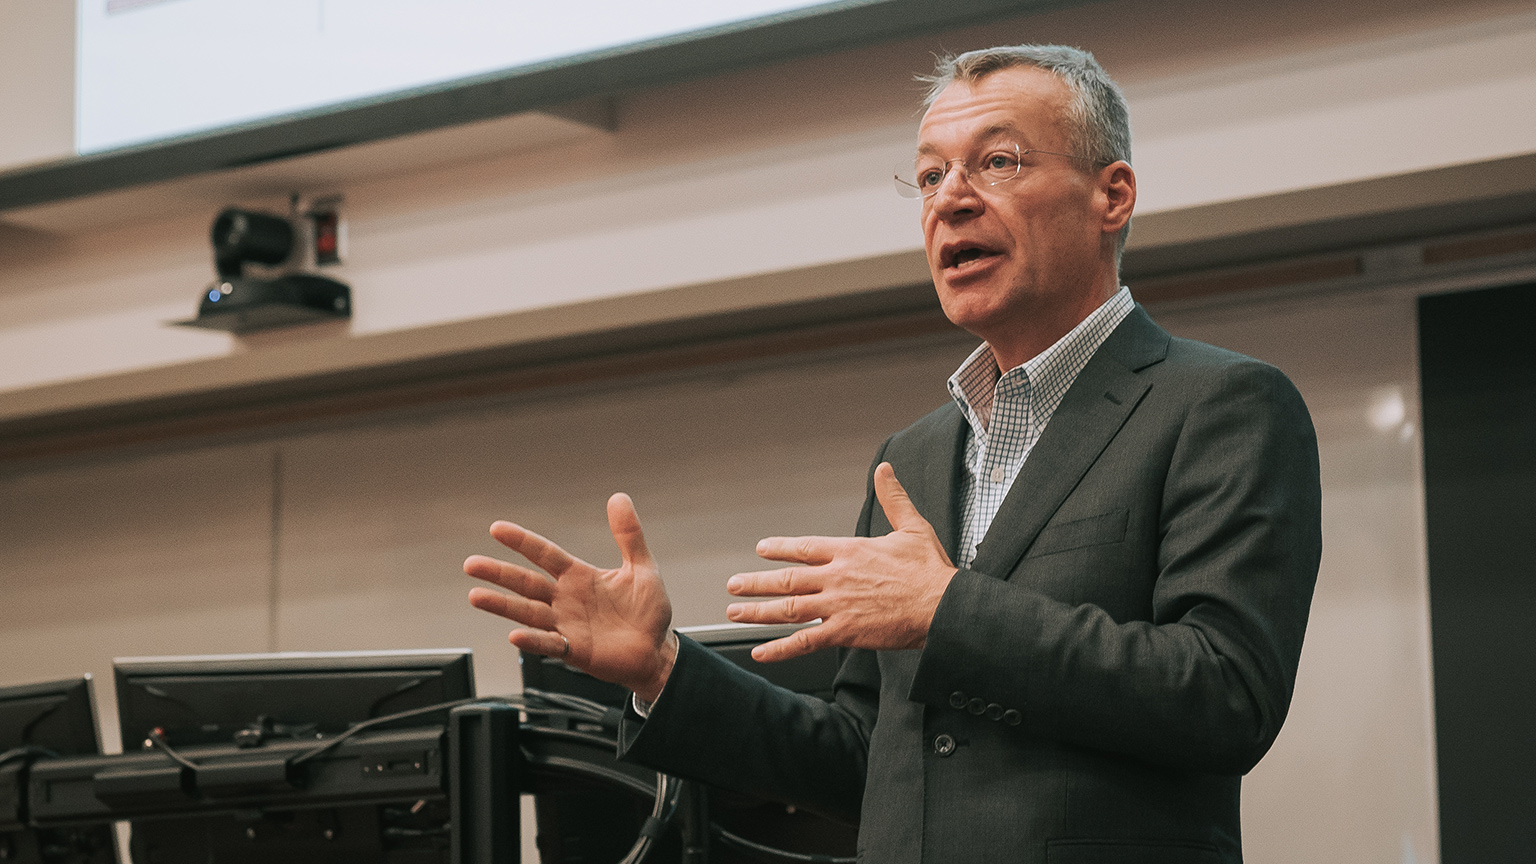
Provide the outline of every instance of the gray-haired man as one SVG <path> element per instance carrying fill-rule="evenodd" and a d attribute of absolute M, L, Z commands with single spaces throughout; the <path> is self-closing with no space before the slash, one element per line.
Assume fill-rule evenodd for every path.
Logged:
<path fill-rule="evenodd" d="M 782 659 L 832 645 L 849 649 L 832 703 L 780 691 L 670 632 L 670 607 L 629 498 L 616 494 L 607 512 L 624 564 L 601 571 L 515 524 L 496 523 L 492 534 L 554 576 L 476 555 L 464 569 L 514 592 L 473 589 L 471 603 L 527 625 L 510 636 L 520 649 L 553 655 L 636 692 L 622 736 L 627 759 L 860 821 L 861 861 L 1163 862 L 1240 861 L 1239 781 L 1275 740 L 1289 703 L 1320 553 L 1320 496 L 1315 438 L 1303 401 L 1279 371 L 1239 355 L 1169 336 L 1119 286 L 1118 257 L 1136 199 L 1124 98 L 1088 53 L 1054 45 L 980 50 L 940 63 L 911 171 L 898 172 L 898 189 L 920 201 L 928 262 L 946 316 L 984 341 L 948 382 L 952 401 L 887 441 L 876 458 L 856 538 L 765 538 L 760 556 L 798 566 L 731 577 L 733 594 L 771 599 L 731 604 L 733 621 L 822 623 L 756 649 L 758 660 Z"/>

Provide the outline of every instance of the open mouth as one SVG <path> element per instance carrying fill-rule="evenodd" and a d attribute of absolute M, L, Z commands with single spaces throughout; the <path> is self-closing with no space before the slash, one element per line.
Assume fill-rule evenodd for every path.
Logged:
<path fill-rule="evenodd" d="M 996 256 L 998 253 L 980 246 L 965 244 L 946 249 L 943 254 L 943 263 L 945 268 L 960 268 L 982 259 Z"/>

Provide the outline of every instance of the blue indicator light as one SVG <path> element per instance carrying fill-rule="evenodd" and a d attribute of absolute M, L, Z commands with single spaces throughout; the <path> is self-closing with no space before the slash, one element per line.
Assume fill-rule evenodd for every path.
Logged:
<path fill-rule="evenodd" d="M 218 302 L 221 298 L 222 295 L 218 289 L 213 289 L 208 292 L 208 297 L 210 302 Z"/>

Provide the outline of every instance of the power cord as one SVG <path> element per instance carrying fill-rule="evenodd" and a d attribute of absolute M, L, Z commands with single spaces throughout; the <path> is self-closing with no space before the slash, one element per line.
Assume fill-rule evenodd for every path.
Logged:
<path fill-rule="evenodd" d="M 0 753 L 0 766 L 16 761 L 32 758 L 60 758 L 60 754 L 47 748 L 30 745 L 24 745 Z"/>
<path fill-rule="evenodd" d="M 346 730 L 314 748 L 288 759 L 289 768 L 295 768 L 334 749 L 346 740 L 362 731 L 392 722 L 413 717 L 445 710 L 485 700 L 475 697 L 462 699 L 430 705 L 379 717 L 353 724 Z"/>
<path fill-rule="evenodd" d="M 682 787 L 682 782 L 669 775 L 658 773 L 656 795 L 651 814 L 642 824 L 635 843 L 619 864 L 639 864 L 647 858 L 655 844 L 670 826 L 676 812 Z"/>

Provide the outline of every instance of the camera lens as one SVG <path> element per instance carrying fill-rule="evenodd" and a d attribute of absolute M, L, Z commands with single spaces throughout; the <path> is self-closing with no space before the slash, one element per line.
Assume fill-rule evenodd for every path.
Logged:
<path fill-rule="evenodd" d="M 254 262 L 270 265 L 281 263 L 291 254 L 294 242 L 294 230 L 287 220 L 273 215 L 230 208 L 220 213 L 213 223 L 211 235 L 216 257 L 219 261 Z"/>

